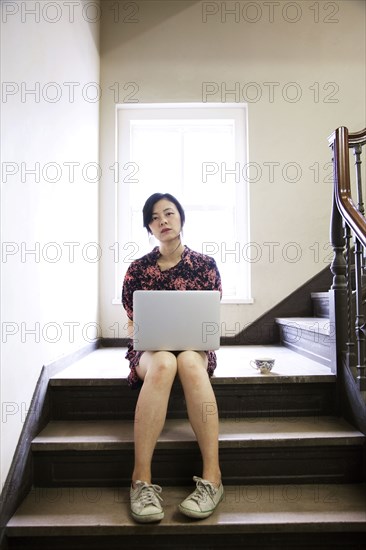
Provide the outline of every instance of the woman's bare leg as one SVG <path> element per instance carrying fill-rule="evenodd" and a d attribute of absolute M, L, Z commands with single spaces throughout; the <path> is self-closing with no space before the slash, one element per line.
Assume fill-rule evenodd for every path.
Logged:
<path fill-rule="evenodd" d="M 137 370 L 138 375 L 143 381 L 136 407 L 134 428 L 135 460 L 132 482 L 140 480 L 151 484 L 151 462 L 156 443 L 165 423 L 168 403 L 172 385 L 177 371 L 177 360 L 174 354 L 167 352 L 144 352 L 141 357 L 139 366 Z"/>
<path fill-rule="evenodd" d="M 218 444 L 219 428 L 219 420 L 216 399 L 207 371 L 207 357 L 204 352 L 184 351 L 177 356 L 178 372 L 183 387 L 189 419 L 196 436 L 201 451 L 203 463 L 203 479 L 207 480 L 217 485 L 221 483 L 221 474 L 219 464 L 219 448 Z"/>

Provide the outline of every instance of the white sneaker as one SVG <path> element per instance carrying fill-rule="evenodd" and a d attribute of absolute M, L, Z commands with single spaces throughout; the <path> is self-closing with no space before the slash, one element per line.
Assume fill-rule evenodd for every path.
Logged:
<path fill-rule="evenodd" d="M 222 482 L 218 488 L 211 482 L 195 476 L 193 479 L 197 484 L 195 491 L 184 500 L 179 506 L 179 510 L 185 515 L 189 517 L 201 519 L 205 518 L 211 515 L 223 498 L 224 492 Z"/>
<path fill-rule="evenodd" d="M 130 491 L 131 511 L 133 517 L 137 522 L 144 523 L 148 523 L 163 520 L 164 514 L 160 501 L 164 501 L 160 496 L 162 489 L 160 486 L 146 483 L 139 480 L 135 482 L 135 488 L 131 487 Z"/>

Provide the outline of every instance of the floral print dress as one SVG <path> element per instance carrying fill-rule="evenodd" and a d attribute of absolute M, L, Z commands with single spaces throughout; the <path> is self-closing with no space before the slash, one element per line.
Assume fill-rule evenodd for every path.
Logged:
<path fill-rule="evenodd" d="M 141 258 L 134 261 L 130 264 L 124 279 L 122 294 L 122 303 L 129 319 L 133 321 L 133 291 L 138 290 L 218 290 L 222 294 L 221 278 L 215 260 L 208 256 L 194 251 L 185 246 L 181 259 L 175 266 L 163 271 L 158 266 L 157 261 L 160 256 L 159 247 L 155 247 L 151 252 Z M 134 351 L 132 340 L 129 341 L 126 357 L 129 361 L 130 371 L 128 378 L 129 385 L 133 388 L 141 387 L 142 383 L 137 374 L 136 369 L 143 351 Z M 215 351 L 206 351 L 208 362 L 207 371 L 211 377 L 217 364 Z"/>

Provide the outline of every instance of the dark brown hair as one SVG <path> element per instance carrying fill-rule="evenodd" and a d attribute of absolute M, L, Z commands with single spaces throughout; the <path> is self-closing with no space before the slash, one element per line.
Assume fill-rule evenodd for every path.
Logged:
<path fill-rule="evenodd" d="M 181 223 L 181 228 L 182 230 L 185 220 L 185 214 L 183 208 L 178 200 L 174 196 L 169 193 L 155 193 L 147 199 L 143 208 L 143 225 L 147 230 L 149 234 L 153 234 L 152 233 L 149 227 L 152 220 L 153 208 L 155 204 L 159 201 L 163 199 L 167 200 L 173 203 L 176 207 L 180 215 Z"/>

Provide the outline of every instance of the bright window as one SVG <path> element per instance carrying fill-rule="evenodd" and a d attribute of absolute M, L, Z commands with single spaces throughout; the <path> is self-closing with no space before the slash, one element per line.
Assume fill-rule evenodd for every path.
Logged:
<path fill-rule="evenodd" d="M 151 240 L 142 226 L 142 208 L 147 198 L 155 192 L 168 192 L 176 196 L 183 206 L 186 214 L 186 221 L 183 231 L 183 242 L 192 249 L 213 256 L 222 276 L 224 302 L 236 302 L 251 301 L 250 290 L 250 265 L 242 251 L 249 241 L 248 188 L 246 179 L 247 155 L 247 114 L 245 105 L 207 104 L 150 104 L 118 105 L 116 118 L 117 128 L 116 166 L 118 170 L 116 181 L 116 237 L 119 245 L 126 253 L 116 269 L 116 301 L 120 303 L 121 282 L 130 261 L 140 257 L 152 249 L 157 243 Z"/>

